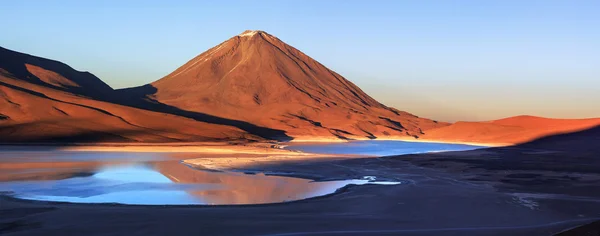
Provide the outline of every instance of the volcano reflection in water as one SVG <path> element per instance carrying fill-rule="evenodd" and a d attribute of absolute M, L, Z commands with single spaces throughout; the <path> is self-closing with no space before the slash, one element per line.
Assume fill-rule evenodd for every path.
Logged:
<path fill-rule="evenodd" d="M 179 205 L 202 204 L 220 205 L 241 204 L 260 204 L 293 201 L 330 194 L 343 187 L 350 184 L 400 184 L 400 182 L 376 182 L 371 175 L 366 179 L 354 180 L 324 181 L 320 182 L 307 179 L 259 174 L 254 175 L 235 172 L 217 172 L 198 170 L 176 161 L 158 162 L 112 166 L 101 168 L 93 175 L 85 177 L 77 177 L 60 180 L 0 183 L 0 187 L 5 191 L 13 191 L 17 197 L 25 199 L 63 202 L 86 203 L 110 203 L 152 205 Z"/>

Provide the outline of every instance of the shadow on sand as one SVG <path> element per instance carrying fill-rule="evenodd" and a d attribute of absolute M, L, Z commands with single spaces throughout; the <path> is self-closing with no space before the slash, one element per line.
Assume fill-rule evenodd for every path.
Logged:
<path fill-rule="evenodd" d="M 293 138 L 285 134 L 285 131 L 258 126 L 247 122 L 223 118 L 202 113 L 183 110 L 178 108 L 157 102 L 146 97 L 149 94 L 155 93 L 156 89 L 150 85 L 146 85 L 138 88 L 126 89 L 122 91 L 114 92 L 112 96 L 104 96 L 96 97 L 96 99 L 108 102 L 151 111 L 165 113 L 190 118 L 199 121 L 209 123 L 236 127 L 247 132 L 268 140 L 289 141 Z M 106 140 L 107 136 L 103 133 L 114 133 L 113 131 L 99 132 L 90 132 L 83 137 L 79 135 L 75 135 L 72 137 L 63 136 L 65 137 L 56 136 L 56 139 L 50 139 L 38 140 L 35 138 L 26 141 L 49 142 L 65 142 L 65 140 L 75 141 L 79 138 L 85 138 L 78 142 L 111 141 L 114 139 Z M 110 116 L 118 117 L 105 110 L 85 105 L 63 101 L 49 97 L 44 94 L 24 88 L 6 83 L 0 81 L 0 86 L 4 86 L 42 98 L 48 99 L 53 101 L 82 107 L 94 110 Z M 0 127 L 0 133 L 11 134 L 5 130 L 33 124 L 35 123 L 26 123 L 21 125 Z M 5 139 L 0 138 L 1 141 L 10 142 L 12 138 L 4 137 Z M 0 113 L 0 118 L 4 117 L 9 118 Z M 120 142 L 125 142 L 129 140 L 120 140 Z M 93 137 L 95 133 L 99 136 Z"/>
<path fill-rule="evenodd" d="M 59 143 L 63 144 L 72 143 L 90 143 L 113 142 L 135 142 L 137 141 L 125 137 L 129 135 L 150 134 L 148 131 L 142 130 L 133 130 L 117 129 L 97 131 L 91 130 L 79 130 L 75 132 L 63 133 L 57 133 L 51 132 L 43 133 L 39 133 L 23 136 L 14 136 L 9 134 L 14 133 L 18 133 L 17 131 L 21 129 L 31 129 L 31 132 L 35 132 L 35 127 L 45 124 L 48 125 L 52 125 L 52 122 L 33 122 L 0 126 L 0 143 L 26 145 L 26 146 Z"/>
<path fill-rule="evenodd" d="M 193 119 L 198 121 L 215 124 L 231 126 L 236 127 L 247 132 L 266 139 L 271 139 L 279 141 L 291 141 L 293 138 L 285 134 L 285 131 L 258 126 L 247 122 L 219 117 L 203 113 L 184 110 L 176 107 L 161 103 L 148 97 L 150 95 L 156 93 L 157 89 L 149 84 L 143 86 L 118 90 L 116 92 L 117 95 L 107 101 L 146 110 L 176 115 Z"/>

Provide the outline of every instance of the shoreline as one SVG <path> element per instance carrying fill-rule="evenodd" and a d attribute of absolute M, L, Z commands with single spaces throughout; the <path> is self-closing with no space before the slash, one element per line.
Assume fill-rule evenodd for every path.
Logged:
<path fill-rule="evenodd" d="M 46 147 L 59 147 L 64 150 L 83 151 L 125 151 L 154 152 L 146 149 L 153 148 L 158 148 L 156 152 L 178 152 L 171 149 L 179 148 L 183 148 L 190 152 L 204 152 L 204 150 L 219 149 L 229 149 L 234 153 L 246 153 L 244 152 L 238 152 L 232 149 L 249 149 L 282 150 L 289 144 L 304 143 L 345 143 L 355 141 L 396 141 L 426 143 L 458 144 L 487 147 L 501 147 L 517 145 L 513 143 L 473 142 L 445 140 L 438 140 L 422 138 L 417 139 L 409 137 L 404 137 L 396 136 L 372 139 L 364 138 L 359 138 L 347 140 L 329 137 L 315 136 L 309 138 L 303 137 L 284 142 L 278 142 L 272 141 L 240 143 L 226 142 L 183 142 L 161 143 L 88 143 L 0 143 L 0 150 L 4 147 L 37 147 L 41 148 Z M 240 147 L 236 148 L 231 149 L 231 147 Z"/>
<path fill-rule="evenodd" d="M 469 142 L 461 141 L 439 140 L 432 140 L 423 138 L 415 139 L 408 139 L 400 137 L 396 138 L 389 138 L 377 139 L 375 140 L 398 141 L 412 142 L 429 143 L 451 144 L 459 144 L 475 146 L 488 147 L 503 147 L 515 145 L 517 144 L 509 143 L 502 143 L 480 142 Z"/>
<path fill-rule="evenodd" d="M 349 140 L 339 139 L 335 139 L 328 137 L 313 137 L 309 139 L 295 139 L 291 141 L 281 143 L 342 143 L 356 141 L 402 141 L 407 142 L 428 143 L 451 144 L 459 144 L 476 146 L 487 147 L 503 147 L 517 145 L 513 143 L 504 143 L 482 142 L 468 142 L 462 141 L 440 140 L 435 140 L 423 138 L 415 139 L 417 138 L 403 137 L 388 137 L 372 139 L 365 138 L 361 138 Z"/>
<path fill-rule="evenodd" d="M 43 144 L 30 144 L 26 145 L 20 144 L 4 144 L 0 145 L 0 151 L 12 151 L 10 150 L 23 151 L 26 147 L 25 151 L 44 151 L 48 150 L 75 151 L 110 152 L 145 152 L 168 153 L 199 153 L 222 154 L 278 154 L 306 156 L 311 154 L 279 148 L 276 144 L 266 143 L 259 143 L 248 145 L 239 145 L 227 143 L 208 142 L 206 143 L 101 143 L 79 144 L 59 144 L 55 143 Z"/>
<path fill-rule="evenodd" d="M 265 166 L 275 164 L 281 165 L 288 163 L 296 163 L 300 161 L 331 161 L 364 158 L 378 158 L 373 156 L 334 154 L 305 153 L 307 155 L 271 155 L 266 157 L 262 156 L 252 157 L 253 156 L 241 157 L 206 157 L 185 159 L 181 161 L 182 163 L 203 169 L 222 171 L 243 170 L 247 170 L 259 166 Z"/>

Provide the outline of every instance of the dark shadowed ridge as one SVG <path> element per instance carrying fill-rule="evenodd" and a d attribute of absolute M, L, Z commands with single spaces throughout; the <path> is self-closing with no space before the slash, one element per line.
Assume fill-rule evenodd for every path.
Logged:
<path fill-rule="evenodd" d="M 7 72 L 17 78 L 36 84 L 72 93 L 86 96 L 98 99 L 102 99 L 112 94 L 113 90 L 111 87 L 89 72 L 79 72 L 64 63 L 39 57 L 17 52 L 0 47 L 0 66 Z M 40 68 L 44 70 L 37 75 L 33 73 L 28 69 L 28 65 Z M 43 74 L 45 78 L 40 78 Z"/>
<path fill-rule="evenodd" d="M 531 148 L 548 150 L 565 151 L 578 153 L 579 152 L 594 152 L 600 154 L 600 126 L 596 126 L 592 128 L 576 132 L 553 135 L 545 137 L 526 143 L 514 146 L 518 148 Z"/>

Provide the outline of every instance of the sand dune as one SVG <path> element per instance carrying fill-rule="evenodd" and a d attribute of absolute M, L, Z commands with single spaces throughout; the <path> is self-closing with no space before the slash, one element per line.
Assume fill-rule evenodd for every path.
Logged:
<path fill-rule="evenodd" d="M 600 125 L 600 118 L 584 119 L 555 119 L 531 116 L 516 116 L 503 119 L 483 122 L 458 122 L 449 126 L 427 131 L 421 140 L 427 140 L 451 142 L 485 143 L 495 145 L 507 145 L 523 143 L 547 136 L 557 134 L 577 131 L 591 128 Z"/>

